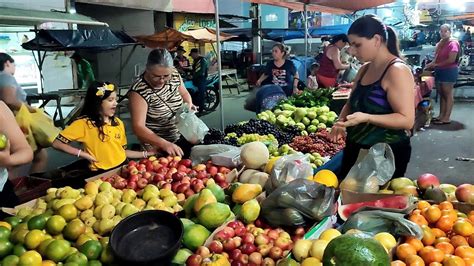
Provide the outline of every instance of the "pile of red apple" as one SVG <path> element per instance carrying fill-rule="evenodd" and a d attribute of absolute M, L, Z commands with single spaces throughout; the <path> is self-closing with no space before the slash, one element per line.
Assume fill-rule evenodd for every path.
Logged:
<path fill-rule="evenodd" d="M 194 254 L 189 257 L 186 263 L 189 266 L 195 266 L 200 265 L 203 260 L 215 254 L 222 254 L 229 258 L 232 266 L 251 265 L 276 265 L 277 261 L 285 256 L 291 251 L 293 244 L 290 234 L 280 228 L 275 229 L 258 227 L 254 224 L 250 224 L 246 226 L 240 221 L 236 220 L 228 223 L 224 228 L 215 233 L 212 241 L 207 247 L 203 246 L 199 247 Z"/>
<path fill-rule="evenodd" d="M 157 158 L 153 156 L 139 161 L 130 161 L 127 165 L 123 167 L 120 175 L 115 175 L 102 179 L 111 183 L 114 188 L 121 189 L 127 188 L 137 190 L 143 189 L 148 184 L 154 184 L 161 188 L 168 188 L 178 194 L 184 194 L 185 198 L 201 191 L 206 186 L 206 182 L 211 178 L 221 187 L 225 188 L 230 185 L 226 180 L 226 174 L 230 172 L 229 168 L 216 166 L 209 162 L 206 164 L 198 164 L 193 167 L 191 159 L 183 159 L 180 157 L 170 157 L 172 156 Z"/>

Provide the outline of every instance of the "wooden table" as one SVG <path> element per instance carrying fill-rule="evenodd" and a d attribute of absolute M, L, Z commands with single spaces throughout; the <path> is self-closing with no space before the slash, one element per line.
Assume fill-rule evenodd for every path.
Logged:
<path fill-rule="evenodd" d="M 240 85 L 241 87 L 239 80 L 238 81 L 237 70 L 235 69 L 222 69 L 221 71 L 223 79 L 226 83 L 227 84 L 226 87 L 229 88 L 230 93 L 232 93 L 231 87 L 233 86 L 231 84 L 230 86 L 227 79 L 231 79 L 234 82 L 238 92 L 239 95 L 240 93 Z"/>

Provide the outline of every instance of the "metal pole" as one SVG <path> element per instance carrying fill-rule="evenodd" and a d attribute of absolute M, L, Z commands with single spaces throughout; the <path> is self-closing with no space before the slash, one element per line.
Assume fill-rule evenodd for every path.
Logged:
<path fill-rule="evenodd" d="M 221 124 L 221 128 L 223 131 L 225 127 L 224 122 L 224 116 L 223 99 L 222 78 L 221 56 L 220 39 L 219 15 L 219 3 L 218 5 L 219 0 L 214 0 L 215 8 L 216 33 L 216 45 L 217 53 L 216 51 L 217 57 L 218 70 L 219 90 L 220 112 L 221 113 L 220 120 Z"/>
<path fill-rule="evenodd" d="M 304 7 L 304 24 L 305 34 L 304 38 L 305 48 L 304 69 L 304 73 L 305 77 L 300 77 L 300 79 L 305 79 L 307 75 L 307 65 L 306 61 L 308 56 L 308 30 L 307 11 L 307 5 L 305 2 Z"/>

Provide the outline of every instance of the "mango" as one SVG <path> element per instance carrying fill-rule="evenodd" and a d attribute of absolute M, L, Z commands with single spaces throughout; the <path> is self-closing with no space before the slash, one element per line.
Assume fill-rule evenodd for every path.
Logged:
<path fill-rule="evenodd" d="M 198 197 L 195 202 L 193 208 L 194 212 L 197 213 L 201 210 L 200 209 L 207 205 L 211 203 L 216 203 L 217 201 L 216 197 L 214 195 L 210 189 L 204 188 L 206 189 L 201 190 Z"/>
<path fill-rule="evenodd" d="M 231 213 L 230 207 L 227 205 L 222 203 L 214 202 L 215 203 L 210 203 L 201 208 L 197 216 L 200 224 L 204 225 L 207 229 L 211 230 L 216 228 L 223 224 Z"/>
<path fill-rule="evenodd" d="M 188 248 L 192 251 L 196 250 L 199 247 L 203 245 L 208 237 L 210 236 L 211 232 L 208 230 L 203 226 L 199 224 L 194 224 L 187 227 L 188 228 L 184 231 L 183 238 L 183 242 L 184 246 Z"/>
<path fill-rule="evenodd" d="M 243 220 L 245 224 L 248 224 L 254 222 L 259 216 L 261 208 L 260 205 L 256 199 L 252 199 L 244 203 L 241 208 L 238 216 Z"/>
<path fill-rule="evenodd" d="M 257 197 L 262 191 L 262 187 L 258 184 L 243 184 L 236 188 L 232 195 L 232 198 L 233 202 L 237 203 L 242 204 L 248 201 Z"/>
<path fill-rule="evenodd" d="M 207 189 L 211 190 L 211 191 L 215 197 L 217 201 L 223 203 L 225 199 L 225 194 L 223 188 L 218 185 L 214 183 L 212 185 L 212 183 L 206 186 Z M 213 180 L 211 179 L 210 179 L 208 180 Z"/>

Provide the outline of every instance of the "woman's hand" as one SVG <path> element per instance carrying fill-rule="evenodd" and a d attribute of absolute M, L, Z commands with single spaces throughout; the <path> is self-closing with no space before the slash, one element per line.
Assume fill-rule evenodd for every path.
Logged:
<path fill-rule="evenodd" d="M 341 123 L 341 126 L 346 127 L 356 126 L 357 125 L 363 123 L 368 123 L 369 121 L 370 115 L 366 113 L 358 112 L 356 112 L 352 114 L 346 116 L 346 121 Z M 339 124 L 339 122 L 335 124 Z"/>
<path fill-rule="evenodd" d="M 96 158 L 90 154 L 86 152 L 81 152 L 80 157 L 81 157 L 91 162 L 97 162 Z"/>
<path fill-rule="evenodd" d="M 168 155 L 173 156 L 183 156 L 184 154 L 184 153 L 181 148 L 177 145 L 168 141 L 166 141 L 162 148 Z"/>
<path fill-rule="evenodd" d="M 188 110 L 191 111 L 197 112 L 198 111 L 198 107 L 191 103 L 187 103 L 188 105 Z"/>
<path fill-rule="evenodd" d="M 293 94 L 298 95 L 302 93 L 303 92 L 296 88 L 294 89 L 293 90 Z"/>
<path fill-rule="evenodd" d="M 6 146 L 3 150 L 0 150 L 0 167 L 4 168 L 9 167 L 10 167 L 10 155 L 11 157 L 10 150 L 10 142 L 8 139 Z"/>
<path fill-rule="evenodd" d="M 433 62 L 429 63 L 426 65 L 425 64 L 425 69 L 429 70 L 434 68 L 435 66 L 434 60 Z"/>
<path fill-rule="evenodd" d="M 340 123 L 344 123 L 342 122 L 337 122 L 331 129 L 330 134 L 329 136 L 331 141 L 335 143 L 341 138 L 345 136 L 346 135 L 346 131 L 345 127 L 337 124 Z"/>

